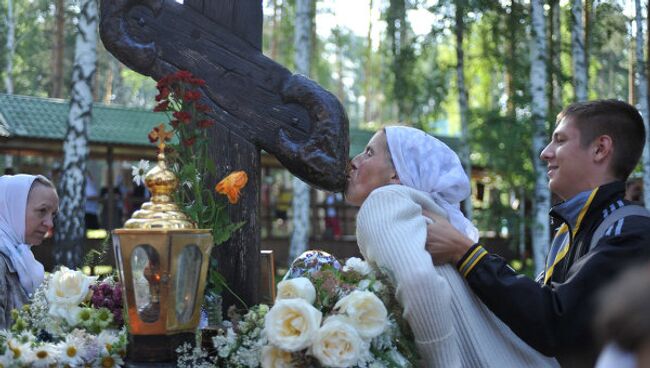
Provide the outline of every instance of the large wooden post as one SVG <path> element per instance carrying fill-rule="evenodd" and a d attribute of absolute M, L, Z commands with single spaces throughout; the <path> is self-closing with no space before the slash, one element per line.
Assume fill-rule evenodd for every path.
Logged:
<path fill-rule="evenodd" d="M 345 183 L 344 172 L 348 157 L 348 121 L 344 110 L 337 98 L 306 77 L 293 74 L 285 68 L 262 54 L 262 0 L 185 0 L 183 5 L 171 0 L 101 0 L 100 33 L 106 49 L 132 69 L 156 79 L 178 70 L 187 70 L 207 81 L 202 89 L 206 98 L 202 102 L 211 106 L 216 125 L 210 132 L 213 142 L 210 152 L 218 168 L 218 175 L 222 176 L 233 170 L 247 170 L 251 184 L 246 187 L 239 204 L 230 208 L 232 221 L 247 221 L 243 228 L 217 250 L 220 269 L 231 287 L 250 305 L 258 302 L 260 237 L 258 210 L 260 190 L 260 149 L 272 154 L 295 175 L 314 186 L 331 191 L 342 191 Z M 233 299 L 225 295 L 225 306 L 232 304 Z"/>

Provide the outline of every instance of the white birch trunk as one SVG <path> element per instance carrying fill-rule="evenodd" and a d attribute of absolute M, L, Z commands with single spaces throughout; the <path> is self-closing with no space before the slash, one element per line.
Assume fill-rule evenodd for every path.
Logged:
<path fill-rule="evenodd" d="M 6 18 L 7 28 L 6 59 L 5 77 L 4 79 L 5 85 L 5 89 L 6 93 L 10 95 L 14 93 L 13 82 L 13 62 L 15 51 L 15 20 L 13 10 L 13 0 L 7 0 L 7 14 Z"/>
<path fill-rule="evenodd" d="M 310 223 L 309 219 L 310 205 L 310 187 L 299 179 L 294 176 L 293 181 L 292 215 L 293 231 L 290 244 L 289 255 L 289 263 L 307 249 L 310 231 Z M 296 13 L 294 43 L 295 54 L 294 58 L 297 72 L 305 75 L 309 75 L 311 62 L 310 57 L 312 30 L 313 25 L 312 18 L 313 0 L 296 0 Z"/>
<path fill-rule="evenodd" d="M 635 0 L 636 43 L 636 67 L 635 71 L 638 88 L 637 93 L 638 98 L 637 107 L 643 118 L 646 131 L 648 132 L 650 127 L 649 123 L 648 108 L 648 84 L 646 72 L 646 63 L 644 55 L 644 41 L 642 9 L 640 0 Z M 650 206 L 650 191 L 646 188 L 650 188 L 650 149 L 649 145 L 650 139 L 646 132 L 646 141 L 643 154 L 644 184 L 644 201 L 646 207 Z"/>
<path fill-rule="evenodd" d="M 571 12 L 572 16 L 571 34 L 572 40 L 572 59 L 575 96 L 575 101 L 586 101 L 588 97 L 587 92 L 588 78 L 586 66 L 584 36 L 583 11 L 582 0 L 573 0 Z"/>
<path fill-rule="evenodd" d="M 456 69 L 459 106 L 461 125 L 461 141 L 460 158 L 466 173 L 471 182 L 471 164 L 470 157 L 468 117 L 468 96 L 465 84 L 463 39 L 464 39 L 464 0 L 456 0 L 456 13 L 455 17 L 456 25 L 456 48 L 457 64 Z M 471 220 L 472 218 L 472 195 L 463 202 L 465 216 Z"/>
<path fill-rule="evenodd" d="M 553 37 L 551 41 L 553 43 L 553 47 L 555 51 L 555 59 L 550 61 L 555 69 L 553 75 L 552 81 L 553 85 L 553 106 L 557 109 L 561 109 L 563 100 L 562 93 L 562 83 L 560 82 L 561 66 L 561 59 L 560 57 L 562 49 L 561 18 L 561 13 L 560 0 L 553 2 L 552 6 L 553 8 L 553 22 L 552 20 L 553 28 L 552 33 Z M 553 114 L 554 110 L 549 112 Z"/>
<path fill-rule="evenodd" d="M 532 19 L 530 56 L 531 60 L 531 95 L 532 99 L 531 110 L 531 119 L 534 126 L 533 147 L 533 153 L 535 172 L 536 177 L 534 190 L 533 205 L 532 242 L 535 270 L 537 274 L 543 270 L 546 255 L 550 241 L 548 215 L 550 208 L 550 194 L 548 188 L 548 180 L 546 174 L 546 165 L 539 157 L 547 141 L 547 130 L 546 126 L 547 106 L 545 86 L 547 80 L 546 59 L 545 25 L 543 4 L 543 0 L 531 0 L 531 15 Z"/>
<path fill-rule="evenodd" d="M 56 233 L 57 246 L 54 258 L 56 263 L 74 267 L 80 265 L 83 255 L 83 243 L 85 239 L 85 177 L 88 153 L 88 126 L 91 120 L 93 96 L 92 91 L 93 76 L 96 70 L 96 52 L 98 13 L 96 0 L 82 0 L 77 28 L 78 32 L 76 38 L 70 105 L 68 120 L 68 126 L 63 146 L 64 154 L 63 172 L 59 190 L 61 196 L 58 227 Z"/>

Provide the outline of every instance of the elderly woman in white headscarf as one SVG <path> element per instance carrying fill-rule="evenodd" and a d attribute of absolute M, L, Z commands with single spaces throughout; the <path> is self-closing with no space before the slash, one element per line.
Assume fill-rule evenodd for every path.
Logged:
<path fill-rule="evenodd" d="M 435 266 L 425 248 L 427 219 L 423 214 L 423 209 L 446 217 L 459 230 L 471 238 L 478 239 L 477 229 L 460 212 L 459 203 L 470 195 L 469 181 L 456 154 L 442 142 L 420 130 L 408 127 L 390 126 L 376 133 L 369 142 L 365 150 L 352 160 L 345 194 L 348 203 L 361 206 L 357 218 L 357 238 L 360 251 L 368 261 L 387 273 L 396 288 L 396 296 L 403 308 L 403 315 L 413 331 L 418 349 L 427 367 L 540 367 L 557 366 L 557 362 L 540 354 L 522 341 L 475 297 L 456 270 L 450 265 Z"/>
<path fill-rule="evenodd" d="M 34 245 L 39 245 L 52 229 L 54 218 L 58 209 L 58 196 L 52 183 L 43 176 L 23 175 L 6 175 L 0 177 L 0 328 L 7 328 L 11 326 L 11 310 L 20 307 L 28 301 L 28 297 L 42 282 L 44 278 L 44 269 L 42 264 L 35 259 L 30 248 Z"/>

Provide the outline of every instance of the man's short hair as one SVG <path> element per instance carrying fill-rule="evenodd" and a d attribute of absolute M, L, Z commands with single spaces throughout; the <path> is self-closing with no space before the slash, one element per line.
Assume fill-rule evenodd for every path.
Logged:
<path fill-rule="evenodd" d="M 611 137 L 614 146 L 611 167 L 612 175 L 621 180 L 626 180 L 637 164 L 642 154 L 645 142 L 645 129 L 643 120 L 638 110 L 628 103 L 619 100 L 609 99 L 573 103 L 557 115 L 556 125 L 566 118 L 570 118 L 581 134 L 581 145 L 585 147 L 592 143 L 598 136 L 605 135 Z"/>

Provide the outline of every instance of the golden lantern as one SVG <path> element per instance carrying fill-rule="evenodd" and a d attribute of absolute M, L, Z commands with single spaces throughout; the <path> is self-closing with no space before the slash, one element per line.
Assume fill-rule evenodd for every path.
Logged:
<path fill-rule="evenodd" d="M 161 139 L 157 165 L 145 175 L 145 184 L 152 194 L 151 201 L 143 204 L 125 224 L 124 228 L 113 230 L 114 250 L 122 284 L 128 323 L 128 341 L 127 362 L 171 362 L 176 360 L 176 348 L 186 342 L 194 344 L 196 330 L 198 326 L 213 239 L 209 229 L 199 229 L 173 202 L 172 195 L 178 186 L 178 179 L 166 166 L 164 154 L 164 140 Z"/>

